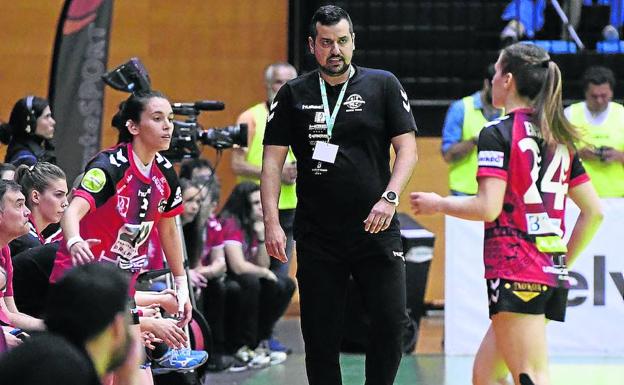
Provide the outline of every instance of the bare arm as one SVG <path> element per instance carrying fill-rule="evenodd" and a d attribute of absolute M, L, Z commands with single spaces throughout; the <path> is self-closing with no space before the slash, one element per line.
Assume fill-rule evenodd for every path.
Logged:
<path fill-rule="evenodd" d="M 266 267 L 259 266 L 250 262 L 245 259 L 241 243 L 228 242 L 225 246 L 225 254 L 232 272 L 236 274 L 252 274 L 261 277 L 274 280 L 275 275 Z"/>
<path fill-rule="evenodd" d="M 473 138 L 469 140 L 461 141 L 451 146 L 447 151 L 443 153 L 443 158 L 447 163 L 451 163 L 461 159 L 468 155 L 476 146 L 476 142 Z"/>
<path fill-rule="evenodd" d="M 501 179 L 492 177 L 483 177 L 479 179 L 479 187 L 477 195 L 468 198 L 462 197 L 441 197 L 436 193 L 414 192 L 410 194 L 412 208 L 415 214 L 433 214 L 438 212 L 464 219 L 479 221 L 493 221 L 499 216 L 502 209 L 505 191 L 507 182 Z"/>
<path fill-rule="evenodd" d="M 232 152 L 231 164 L 234 174 L 241 176 L 245 176 L 257 178 L 260 178 L 261 171 L 261 167 L 252 164 L 246 161 L 247 153 L 247 149 L 250 147 L 255 135 L 255 120 L 253 115 L 250 110 L 247 110 L 238 117 L 236 124 L 247 124 L 248 129 L 247 142 L 247 148 L 238 148 L 234 148 Z"/>
<path fill-rule="evenodd" d="M 570 267 L 582 251 L 589 243 L 598 229 L 603 219 L 603 214 L 599 198 L 592 184 L 588 182 L 576 186 L 569 191 L 569 196 L 580 209 L 580 214 L 572 231 L 572 233 L 567 245 L 568 251 L 567 256 Z"/>
<path fill-rule="evenodd" d="M 0 306 L 11 322 L 11 324 L 19 328 L 27 330 L 45 330 L 44 322 L 40 319 L 35 318 L 29 315 L 19 312 L 15 304 L 13 295 L 8 297 L 3 297 L 0 301 Z"/>
<path fill-rule="evenodd" d="M 400 195 L 410 178 L 414 167 L 418 159 L 416 141 L 414 132 L 409 132 L 392 138 L 391 142 L 396 154 L 391 176 L 388 184 L 385 190 L 391 190 Z M 364 230 L 373 233 L 385 230 L 390 226 L 392 217 L 395 212 L 396 207 L 381 197 L 378 202 L 373 206 L 368 216 L 364 221 Z"/>
<path fill-rule="evenodd" d="M 279 223 L 279 214 L 278 205 L 281 185 L 280 181 L 282 169 L 288 152 L 288 146 L 264 145 L 263 160 L 263 165 L 261 177 L 261 196 L 265 229 L 265 243 L 267 251 L 269 255 L 278 259 L 283 262 L 287 261 L 285 250 L 286 240 L 285 234 Z"/>
<path fill-rule="evenodd" d="M 183 255 L 181 238 L 174 217 L 168 218 L 161 218 L 158 224 L 159 237 L 164 254 L 177 286 L 180 278 L 185 282 L 187 276 L 183 264 Z M 185 324 L 191 321 L 192 309 L 188 292 L 188 286 L 186 287 L 176 287 L 179 303 L 179 310 L 183 318 L 182 323 Z"/>
<path fill-rule="evenodd" d="M 210 254 L 212 263 L 207 266 L 203 266 L 199 265 L 194 269 L 200 274 L 209 279 L 221 276 L 221 275 L 225 274 L 226 270 L 225 254 L 224 247 L 220 247 L 216 248 L 212 248 Z"/>
<path fill-rule="evenodd" d="M 61 226 L 63 231 L 64 239 L 67 241 L 80 236 L 80 220 L 90 211 L 90 205 L 87 200 L 79 196 L 75 196 L 71 201 L 70 205 L 65 211 L 61 220 Z M 94 256 L 90 249 L 90 244 L 99 243 L 100 240 L 90 239 L 88 240 L 83 240 L 70 244 L 68 248 L 74 265 L 88 263 L 94 260 Z"/>

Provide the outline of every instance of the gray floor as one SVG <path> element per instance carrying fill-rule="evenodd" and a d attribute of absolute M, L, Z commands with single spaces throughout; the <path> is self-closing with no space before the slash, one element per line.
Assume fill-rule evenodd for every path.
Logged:
<path fill-rule="evenodd" d="M 279 339 L 294 350 L 285 363 L 260 370 L 250 370 L 238 373 L 209 373 L 203 378 L 202 385 L 307 385 L 304 362 L 303 347 L 298 318 L 279 321 L 276 331 Z M 433 355 L 408 355 L 403 358 L 394 385 L 470 385 L 473 356 L 445 356 L 441 354 Z M 550 360 L 551 385 L 622 385 L 624 376 L 624 357 L 557 357 Z M 343 354 L 341 358 L 343 385 L 360 385 L 364 383 L 364 357 L 360 355 L 351 355 Z"/>

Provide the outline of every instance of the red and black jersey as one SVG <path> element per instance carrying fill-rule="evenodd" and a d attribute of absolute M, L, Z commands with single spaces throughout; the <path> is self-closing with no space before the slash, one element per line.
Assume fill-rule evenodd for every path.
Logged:
<path fill-rule="evenodd" d="M 98 239 L 102 242 L 92 246 L 91 250 L 98 260 L 114 263 L 124 270 L 136 273 L 147 264 L 148 239 L 152 230 L 157 224 L 161 217 L 172 217 L 183 212 L 182 196 L 177 177 L 172 164 L 158 153 L 151 167 L 149 178 L 143 175 L 134 163 L 131 144 L 125 143 L 99 153 L 87 166 L 80 186 L 75 193 L 75 199 L 79 197 L 88 201 L 90 205 L 90 212 L 80 221 L 80 234 L 83 239 Z M 65 270 L 73 265 L 64 239 L 60 246 L 50 280 L 54 283 Z"/>
<path fill-rule="evenodd" d="M 590 181 L 577 155 L 564 145 L 547 146 L 542 138 L 540 128 L 531 122 L 531 109 L 519 109 L 487 125 L 480 133 L 478 147 L 478 177 L 495 177 L 507 181 L 502 212 L 495 221 L 485 224 L 484 257 L 486 279 L 499 278 L 557 286 L 565 279 L 565 267 L 553 263 L 553 256 L 565 253 L 565 245 L 563 241 L 565 204 L 568 188 Z"/>

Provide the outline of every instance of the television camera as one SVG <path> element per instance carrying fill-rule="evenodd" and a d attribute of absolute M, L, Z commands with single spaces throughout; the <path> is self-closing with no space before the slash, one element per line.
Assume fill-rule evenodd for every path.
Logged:
<path fill-rule="evenodd" d="M 201 111 L 216 111 L 225 109 L 224 102 L 209 100 L 202 100 L 190 103 L 172 103 L 172 108 L 175 115 L 185 117 L 173 120 L 174 126 L 170 148 L 161 153 L 171 161 L 179 161 L 184 159 L 195 158 L 201 154 L 197 142 L 213 147 L 219 152 L 237 145 L 243 147 L 247 146 L 247 125 L 243 124 L 214 128 L 202 128 L 197 119 Z M 104 82 L 108 85 L 117 90 L 130 93 L 138 93 L 151 90 L 151 82 L 147 71 L 139 59 L 135 57 L 101 76 Z"/>

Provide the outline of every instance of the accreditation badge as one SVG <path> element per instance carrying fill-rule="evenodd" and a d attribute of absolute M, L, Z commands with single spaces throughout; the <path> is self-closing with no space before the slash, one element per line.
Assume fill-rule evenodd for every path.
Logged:
<path fill-rule="evenodd" d="M 315 148 L 312 157 L 313 160 L 321 161 L 333 164 L 335 161 L 339 147 L 338 145 L 333 144 L 325 142 L 318 141 L 315 146 Z"/>

